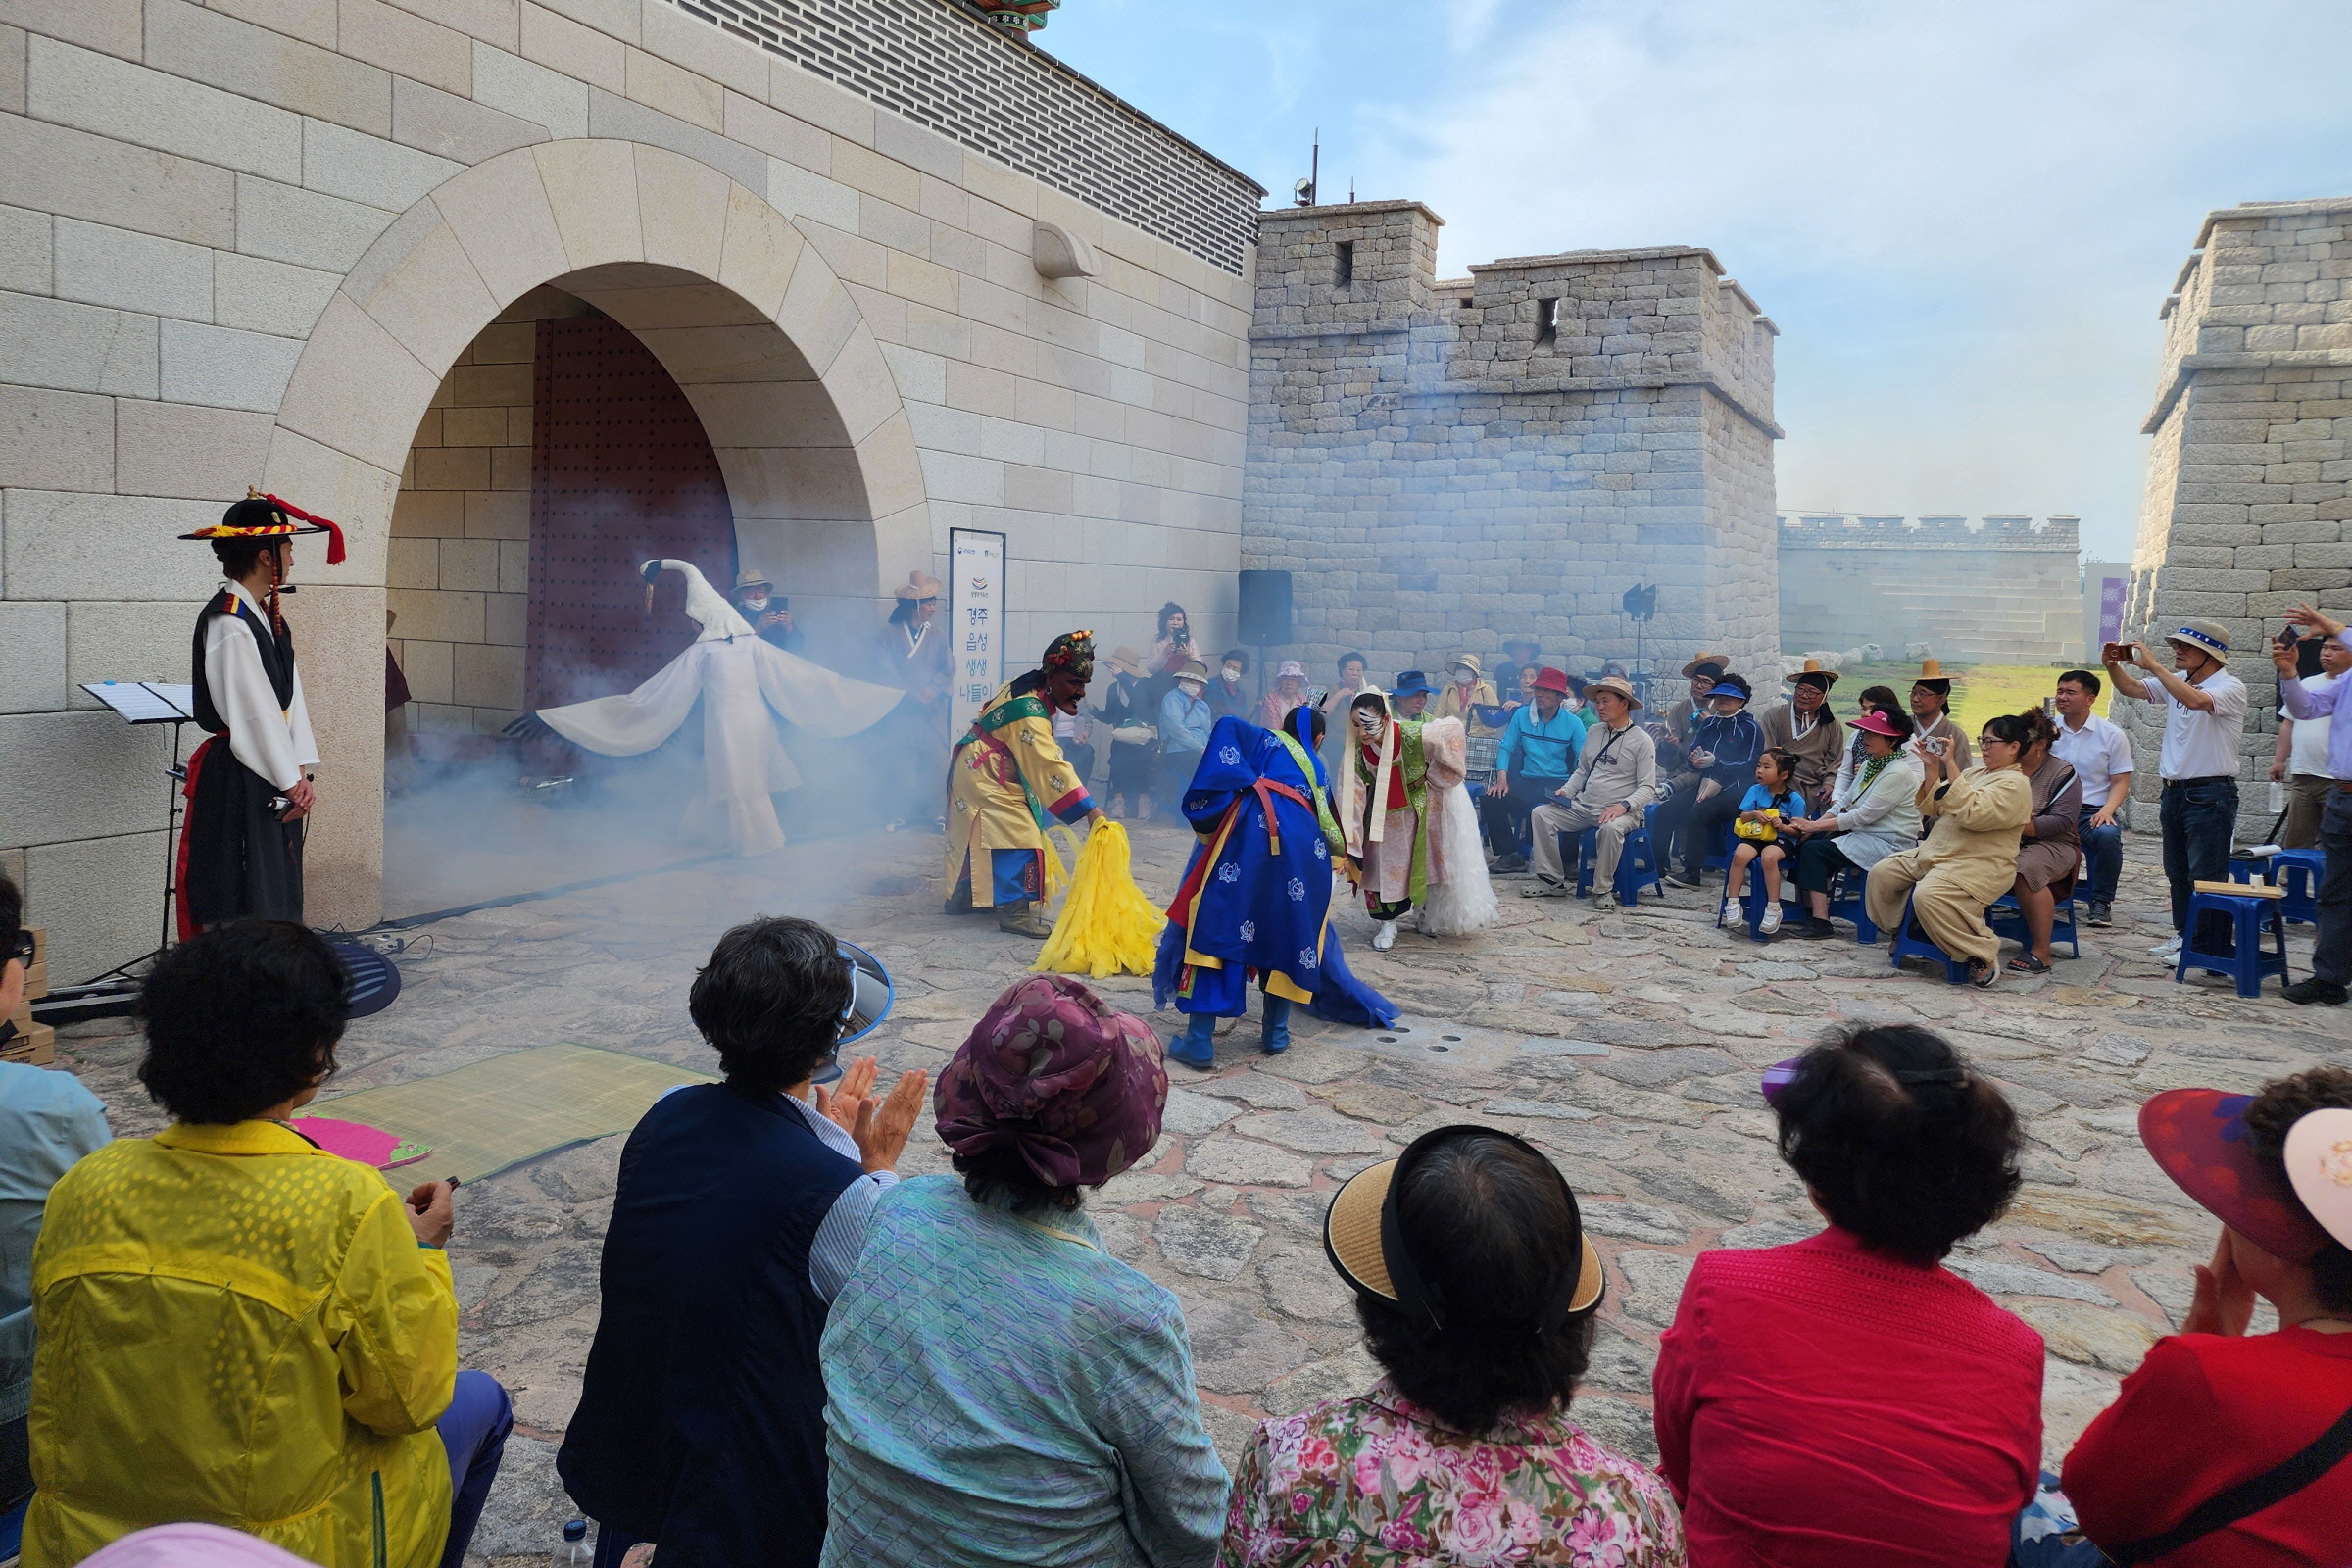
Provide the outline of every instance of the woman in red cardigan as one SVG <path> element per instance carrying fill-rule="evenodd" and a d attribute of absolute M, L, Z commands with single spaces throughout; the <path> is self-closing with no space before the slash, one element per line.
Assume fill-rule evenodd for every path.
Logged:
<path fill-rule="evenodd" d="M 1780 1150 L 1830 1225 L 1818 1236 L 1788 1247 L 1701 1253 L 1690 1274 L 1653 1374 L 1654 1417 L 1663 1473 L 1683 1507 L 1690 1568 L 1998 1568 L 2008 1560 L 2013 1519 L 2035 1495 L 2040 1455 L 2043 1343 L 2033 1329 L 1939 1264 L 1955 1244 L 1998 1217 L 2020 1186 L 2018 1120 L 2004 1097 L 1932 1031 L 1901 1026 L 1848 1029 L 1766 1075 L 1765 1092 L 1778 1117 Z"/>
<path fill-rule="evenodd" d="M 2158 1342 L 2068 1455 L 2062 1482 L 2085 1535 L 2121 1563 L 2186 1568 L 2335 1568 L 2352 1561 L 2352 1070 L 2324 1066 L 2270 1084 L 2253 1097 L 2197 1089 L 2171 1090 L 2146 1102 L 2139 1117 L 2143 1144 L 2166 1173 L 2226 1225 L 2210 1266 L 2201 1268 L 2182 1333 Z M 2247 1334 L 2257 1294 L 2277 1306 L 2280 1327 L 2270 1334 Z"/>

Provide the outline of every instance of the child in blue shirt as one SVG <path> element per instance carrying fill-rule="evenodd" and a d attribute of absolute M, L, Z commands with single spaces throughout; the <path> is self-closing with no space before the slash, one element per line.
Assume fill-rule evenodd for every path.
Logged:
<path fill-rule="evenodd" d="M 1778 824 L 1806 815 L 1806 802 L 1794 782 L 1799 760 L 1789 750 L 1775 748 L 1761 755 L 1754 769 L 1755 781 L 1741 798 L 1735 827 L 1736 845 L 1727 875 L 1723 922 L 1727 927 L 1745 919 L 1740 897 L 1750 863 L 1761 858 L 1765 884 L 1765 904 L 1756 934 L 1766 938 L 1778 932 L 1782 921 L 1781 869 L 1787 852 L 1777 836 Z M 1770 840 L 1750 834 L 1773 834 Z"/>

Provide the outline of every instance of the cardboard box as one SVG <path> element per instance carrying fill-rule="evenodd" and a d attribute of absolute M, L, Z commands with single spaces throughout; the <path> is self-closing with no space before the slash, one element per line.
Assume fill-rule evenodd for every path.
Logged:
<path fill-rule="evenodd" d="M 19 1033 L 0 1043 L 0 1060 L 45 1066 L 55 1063 L 54 1046 L 55 1030 L 50 1025 L 32 1024 L 27 1028 L 24 1022 L 18 1022 Z"/>
<path fill-rule="evenodd" d="M 48 995 L 49 981 L 47 965 L 48 948 L 45 928 L 26 928 L 35 941 L 34 955 L 25 967 L 25 997 L 38 1000 Z"/>

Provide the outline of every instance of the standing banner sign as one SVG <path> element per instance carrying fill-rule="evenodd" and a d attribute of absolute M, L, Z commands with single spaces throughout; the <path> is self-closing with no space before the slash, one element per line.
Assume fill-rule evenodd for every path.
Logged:
<path fill-rule="evenodd" d="M 950 531 L 949 623 L 954 673 L 951 739 L 961 736 L 1004 680 L 1004 643 L 1005 533 L 954 527 Z"/>

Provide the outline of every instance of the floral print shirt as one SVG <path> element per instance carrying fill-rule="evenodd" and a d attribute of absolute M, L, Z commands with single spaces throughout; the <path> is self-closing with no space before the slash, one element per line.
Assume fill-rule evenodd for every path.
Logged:
<path fill-rule="evenodd" d="M 1426 1565 L 1557 1565 L 1561 1568 L 1682 1568 L 1686 1558 L 1679 1517 L 1666 1484 L 1651 1470 L 1601 1446 L 1563 1414 L 1524 1419 L 1505 1416 L 1495 1432 L 1477 1440 L 1446 1428 L 1384 1380 L 1365 1395 L 1260 1424 L 1236 1476 L 1219 1560 L 1220 1568 L 1422 1568 Z"/>

